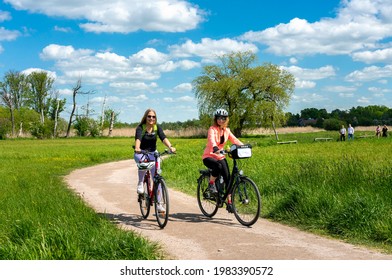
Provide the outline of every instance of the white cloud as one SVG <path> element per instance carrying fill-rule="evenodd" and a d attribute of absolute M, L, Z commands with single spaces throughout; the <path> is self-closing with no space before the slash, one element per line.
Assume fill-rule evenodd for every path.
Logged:
<path fill-rule="evenodd" d="M 182 93 L 183 92 L 188 92 L 192 91 L 192 87 L 191 83 L 184 83 L 180 84 L 174 87 L 173 90 L 174 92 L 178 92 Z"/>
<path fill-rule="evenodd" d="M 73 95 L 73 91 L 70 89 L 59 89 L 58 91 L 60 95 L 60 97 L 63 96 L 71 96 Z"/>
<path fill-rule="evenodd" d="M 330 92 L 347 93 L 351 93 L 356 91 L 357 89 L 356 87 L 348 86 L 329 86 L 325 87 L 325 90 Z"/>
<path fill-rule="evenodd" d="M 71 28 L 67 27 L 63 27 L 55 26 L 54 29 L 56 31 L 67 33 L 71 32 L 72 31 Z"/>
<path fill-rule="evenodd" d="M 384 95 L 386 93 L 391 93 L 392 91 L 391 89 L 380 88 L 376 87 L 369 87 L 368 90 L 376 95 Z"/>
<path fill-rule="evenodd" d="M 6 21 L 11 19 L 11 16 L 9 12 L 0 10 L 0 22 Z"/>
<path fill-rule="evenodd" d="M 392 48 L 388 48 L 384 49 L 381 49 L 373 51 L 369 51 L 357 52 L 352 54 L 352 57 L 354 61 L 361 61 L 369 64 L 372 63 L 387 62 L 392 63 Z"/>
<path fill-rule="evenodd" d="M 293 96 L 293 102 L 298 103 L 313 103 L 322 102 L 326 100 L 327 100 L 327 98 L 319 94 L 315 93 L 307 93 L 303 94 L 300 94 L 302 95 L 297 94 Z"/>
<path fill-rule="evenodd" d="M 124 83 L 118 82 L 112 82 L 114 83 L 110 83 L 110 87 L 122 89 L 132 89 L 132 91 L 147 91 L 151 92 L 159 86 L 157 84 L 153 82 L 154 83 L 147 84 L 143 82 L 122 82 Z"/>
<path fill-rule="evenodd" d="M 84 56 L 88 56 L 94 52 L 92 50 L 84 49 L 74 50 L 73 46 L 67 45 L 69 46 L 65 46 L 54 44 L 50 44 L 43 49 L 40 55 L 41 59 L 46 60 L 59 60 L 75 58 Z"/>
<path fill-rule="evenodd" d="M 138 52 L 127 57 L 109 51 L 103 52 L 97 52 L 87 49 L 76 49 L 70 45 L 66 46 L 62 45 L 52 44 L 45 47 L 40 54 L 40 58 L 44 60 L 54 60 L 57 68 L 64 74 L 58 77 L 58 84 L 72 83 L 77 79 L 81 78 L 85 82 L 93 84 L 99 84 L 110 83 L 111 87 L 123 88 L 128 85 L 132 87 L 134 82 L 140 82 L 139 87 L 145 80 L 156 80 L 160 78 L 162 73 L 172 72 L 178 70 L 190 70 L 201 66 L 200 63 L 188 59 L 174 58 L 177 60 L 171 60 L 169 55 L 158 51 L 152 48 L 146 48 Z M 151 84 L 147 87 L 151 88 Z"/>
<path fill-rule="evenodd" d="M 193 97 L 189 96 L 185 96 L 178 98 L 178 101 L 185 102 L 194 102 L 195 100 Z"/>
<path fill-rule="evenodd" d="M 317 69 L 311 69 L 303 68 L 296 66 L 292 66 L 286 67 L 282 66 L 281 68 L 289 72 L 294 75 L 297 79 L 302 80 L 318 80 L 327 78 L 335 76 L 336 74 L 334 67 L 330 65 L 326 65 L 328 66 L 321 67 Z"/>
<path fill-rule="evenodd" d="M 339 96 L 343 98 L 350 98 L 354 97 L 354 93 L 348 93 L 346 92 L 342 93 L 343 92 L 339 93 Z"/>
<path fill-rule="evenodd" d="M 170 54 L 175 57 L 191 57 L 196 56 L 200 57 L 205 61 L 216 61 L 217 57 L 230 53 L 235 52 L 251 51 L 255 53 L 258 51 L 258 48 L 253 44 L 243 42 L 227 38 L 218 40 L 214 40 L 209 38 L 203 38 L 200 43 L 195 43 L 189 39 L 184 43 L 180 45 L 173 45 L 169 47 Z"/>
<path fill-rule="evenodd" d="M 159 52 L 156 50 L 152 48 L 146 48 L 131 56 L 130 60 L 134 63 L 137 64 L 152 65 L 156 65 L 164 63 L 168 60 L 168 56 L 166 54 Z"/>
<path fill-rule="evenodd" d="M 358 103 L 369 104 L 371 103 L 371 98 L 362 96 L 363 97 L 361 97 L 358 99 L 357 100 Z"/>
<path fill-rule="evenodd" d="M 14 31 L 8 30 L 3 27 L 0 27 L 0 41 L 10 41 L 14 40 L 22 34 L 18 31 Z"/>
<path fill-rule="evenodd" d="M 163 101 L 167 103 L 178 103 L 180 104 L 182 102 L 193 102 L 196 100 L 193 97 L 189 96 L 184 96 L 176 98 L 171 97 L 167 97 L 163 98 Z"/>
<path fill-rule="evenodd" d="M 392 21 L 389 12 L 392 12 L 392 1 L 353 0 L 349 1 L 344 0 L 335 18 L 323 18 L 316 22 L 311 23 L 304 19 L 295 18 L 286 24 L 282 24 L 260 31 L 249 31 L 239 38 L 252 42 L 256 42 L 267 45 L 267 51 L 279 55 L 285 55 L 326 54 L 331 55 L 348 54 L 375 46 L 375 44 L 385 38 L 392 36 Z"/>
<path fill-rule="evenodd" d="M 194 29 L 204 20 L 205 12 L 201 10 L 195 5 L 183 0 L 114 0 L 110 1 L 92 0 L 77 1 L 75 0 L 41 0 L 37 1 L 27 0 L 5 0 L 4 2 L 11 4 L 15 9 L 28 11 L 34 13 L 44 14 L 50 16 L 59 16 L 78 20 L 87 21 L 87 23 L 81 23 L 80 27 L 89 32 L 101 33 L 105 32 L 114 33 L 128 33 L 140 30 L 148 31 L 181 32 Z"/>
<path fill-rule="evenodd" d="M 298 89 L 307 89 L 316 87 L 316 83 L 312 81 L 307 81 L 296 79 L 295 86 Z"/>
<path fill-rule="evenodd" d="M 291 57 L 289 61 L 290 61 L 291 64 L 297 64 L 298 62 L 297 58 L 293 57 Z"/>
<path fill-rule="evenodd" d="M 383 67 L 373 66 L 367 67 L 361 70 L 356 70 L 351 73 L 345 77 L 345 80 L 351 82 L 365 82 L 377 80 L 379 79 L 390 78 L 392 77 L 392 65 L 387 65 Z"/>

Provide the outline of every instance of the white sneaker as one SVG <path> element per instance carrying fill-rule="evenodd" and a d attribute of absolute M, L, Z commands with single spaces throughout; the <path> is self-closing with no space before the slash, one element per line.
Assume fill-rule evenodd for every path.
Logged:
<path fill-rule="evenodd" d="M 165 213 L 165 209 L 160 203 L 157 205 L 157 209 L 159 213 Z"/>
<path fill-rule="evenodd" d="M 139 183 L 137 186 L 137 193 L 139 194 L 143 194 L 144 192 L 144 190 L 143 183 Z"/>

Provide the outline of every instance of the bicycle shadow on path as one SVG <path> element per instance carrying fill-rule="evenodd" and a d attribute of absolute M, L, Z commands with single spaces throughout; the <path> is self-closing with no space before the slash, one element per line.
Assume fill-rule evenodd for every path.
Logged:
<path fill-rule="evenodd" d="M 136 227 L 141 229 L 150 230 L 160 230 L 155 218 L 155 214 L 152 209 L 152 211 L 146 220 L 141 215 L 125 213 L 116 214 L 110 213 L 99 213 L 97 214 L 109 220 L 115 224 L 120 225 L 124 225 Z M 236 227 L 243 227 L 235 220 L 227 218 L 208 218 L 202 214 L 190 213 L 176 213 L 172 214 L 169 214 L 169 222 L 176 223 L 176 222 L 195 223 L 206 223 L 217 224 L 225 226 Z"/>

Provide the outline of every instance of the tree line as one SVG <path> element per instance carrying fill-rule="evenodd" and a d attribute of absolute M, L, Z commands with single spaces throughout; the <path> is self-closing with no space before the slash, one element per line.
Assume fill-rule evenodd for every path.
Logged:
<path fill-rule="evenodd" d="M 338 130 L 343 125 L 347 126 L 349 124 L 355 127 L 360 126 L 392 125 L 392 109 L 382 105 L 371 105 L 363 107 L 364 106 L 353 107 L 348 110 L 333 109 L 329 114 L 326 109 L 308 108 L 301 110 L 300 114 L 286 113 L 286 119 L 285 126 L 305 126 L 309 125 L 315 127 L 323 128 L 327 130 Z"/>
<path fill-rule="evenodd" d="M 300 113 L 294 114 L 290 112 L 285 112 L 285 117 L 281 124 L 282 127 L 288 127 L 309 126 L 321 128 L 328 130 L 339 130 L 341 126 L 350 124 L 354 127 L 361 126 L 392 125 L 392 109 L 382 105 L 371 105 L 364 107 L 360 106 L 352 108 L 348 110 L 335 109 L 328 113 L 326 109 L 306 108 L 300 111 Z M 183 122 L 179 121 L 173 122 L 164 122 L 160 123 L 164 130 L 180 130 L 190 128 L 206 128 L 213 123 L 211 123 L 211 116 L 208 124 L 200 119 L 196 119 L 188 120 Z M 140 123 L 117 123 L 116 127 L 135 127 Z"/>
<path fill-rule="evenodd" d="M 70 137 L 71 131 L 76 130 L 78 136 L 97 136 L 102 134 L 103 129 L 110 128 L 117 119 L 119 114 L 112 109 L 103 107 L 102 113 L 98 119 L 91 118 L 91 111 L 88 104 L 77 109 L 76 95 L 85 94 L 93 94 L 92 90 L 86 92 L 81 90 L 82 86 L 81 79 L 78 79 L 75 85 L 72 89 L 73 95 L 73 107 L 68 121 L 59 116 L 65 109 L 66 99 L 61 99 L 58 91 L 54 86 L 55 79 L 44 71 L 35 71 L 29 74 L 24 73 L 11 70 L 6 73 L 0 83 L 0 139 L 18 137 L 28 133 L 37 138 L 52 138 L 60 136 Z"/>

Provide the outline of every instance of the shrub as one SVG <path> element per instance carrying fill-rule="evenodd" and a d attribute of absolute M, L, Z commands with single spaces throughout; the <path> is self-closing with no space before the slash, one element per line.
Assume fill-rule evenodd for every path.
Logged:
<path fill-rule="evenodd" d="M 6 139 L 8 134 L 11 133 L 11 123 L 8 119 L 4 118 L 0 118 L 0 139 Z"/>
<path fill-rule="evenodd" d="M 335 119 L 331 118 L 333 119 L 328 119 L 324 120 L 323 127 L 325 130 L 332 131 L 332 130 L 336 131 L 340 130 L 340 129 L 342 125 L 346 125 L 345 122 L 341 121 L 337 119 Z"/>

